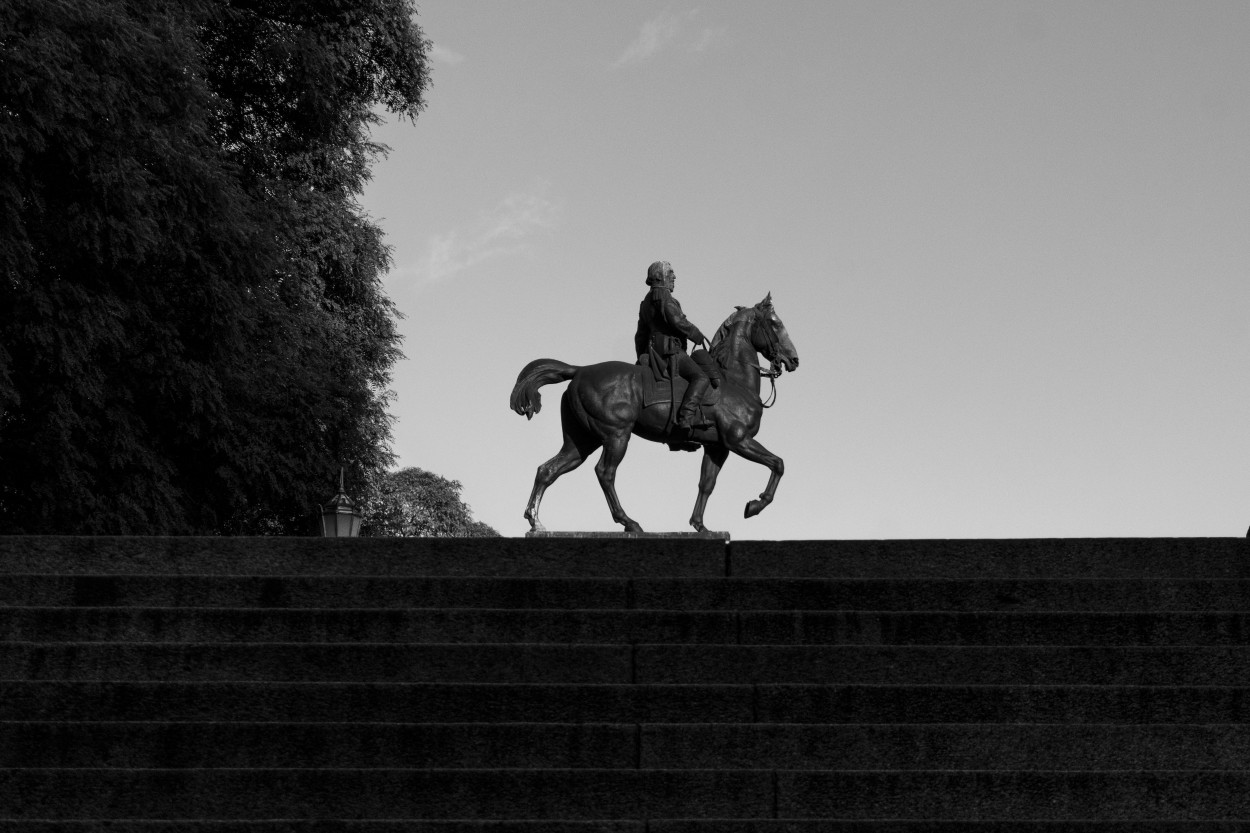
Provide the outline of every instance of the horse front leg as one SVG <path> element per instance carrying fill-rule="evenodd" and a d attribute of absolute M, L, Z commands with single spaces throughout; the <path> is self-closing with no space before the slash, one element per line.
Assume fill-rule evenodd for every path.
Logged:
<path fill-rule="evenodd" d="M 701 533 L 708 532 L 703 520 L 704 513 L 707 501 L 715 486 L 720 471 L 729 453 L 729 449 L 722 445 L 704 445 L 704 456 L 702 462 L 698 496 L 689 523 L 697 531 Z"/>
<path fill-rule="evenodd" d="M 623 509 L 616 492 L 614 483 L 616 471 L 627 449 L 630 433 L 626 431 L 605 438 L 601 457 L 596 467 L 596 473 L 608 503 L 614 521 L 624 525 L 626 532 L 643 532 L 641 526 L 627 515 Z"/>
<path fill-rule="evenodd" d="M 758 514 L 772 502 L 780 479 L 784 473 L 784 463 L 782 459 L 769 451 L 754 438 L 745 437 L 729 444 L 730 450 L 747 460 L 767 466 L 771 473 L 766 489 L 760 494 L 759 499 L 747 502 L 743 516 L 748 519 Z"/>

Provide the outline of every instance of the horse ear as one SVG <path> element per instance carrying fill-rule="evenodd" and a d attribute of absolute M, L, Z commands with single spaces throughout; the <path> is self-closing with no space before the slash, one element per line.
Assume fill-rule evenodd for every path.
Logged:
<path fill-rule="evenodd" d="M 738 305 L 735 305 L 735 309 L 736 311 L 740 311 L 744 309 L 746 309 L 746 307 Z"/>
<path fill-rule="evenodd" d="M 772 305 L 771 292 L 769 292 L 766 296 L 757 306 L 762 307 L 768 307 Z"/>

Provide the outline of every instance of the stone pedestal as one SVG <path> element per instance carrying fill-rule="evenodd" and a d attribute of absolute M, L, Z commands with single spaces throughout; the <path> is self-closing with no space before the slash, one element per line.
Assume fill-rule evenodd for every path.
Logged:
<path fill-rule="evenodd" d="M 702 533 L 696 532 L 653 532 L 595 531 L 551 531 L 527 532 L 525 538 L 575 538 L 598 539 L 698 539 L 724 540 L 727 544 L 730 540 L 730 534 L 726 531 L 710 531 Z"/>

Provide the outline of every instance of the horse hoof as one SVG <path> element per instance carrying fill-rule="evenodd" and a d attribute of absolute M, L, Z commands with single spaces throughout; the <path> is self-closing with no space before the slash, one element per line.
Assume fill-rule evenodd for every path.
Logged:
<path fill-rule="evenodd" d="M 700 521 L 691 520 L 690 525 L 695 531 L 701 534 L 705 534 L 709 531 L 704 524 Z"/>
<path fill-rule="evenodd" d="M 744 512 L 744 518 L 750 518 L 759 514 L 767 505 L 764 501 L 758 500 L 754 500 L 747 503 Z"/>
<path fill-rule="evenodd" d="M 641 533 L 644 531 L 638 523 L 631 521 L 625 524 L 624 524 L 626 532 L 633 533 Z"/>

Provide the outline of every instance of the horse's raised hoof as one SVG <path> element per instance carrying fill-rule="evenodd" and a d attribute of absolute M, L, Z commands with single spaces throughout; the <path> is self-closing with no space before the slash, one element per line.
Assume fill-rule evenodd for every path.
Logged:
<path fill-rule="evenodd" d="M 747 503 L 744 512 L 744 518 L 750 518 L 759 514 L 769 503 L 768 501 L 760 500 L 754 500 Z"/>

